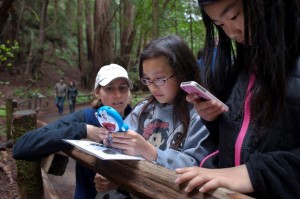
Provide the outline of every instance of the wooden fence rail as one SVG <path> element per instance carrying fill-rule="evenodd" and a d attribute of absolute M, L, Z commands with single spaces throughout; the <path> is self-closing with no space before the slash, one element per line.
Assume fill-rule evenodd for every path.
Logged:
<path fill-rule="evenodd" d="M 204 199 L 208 198 L 213 199 L 250 199 L 251 197 L 223 188 L 219 188 L 206 194 L 202 194 L 197 191 L 187 195 L 183 190 L 185 185 L 179 186 L 175 184 L 176 172 L 150 162 L 143 160 L 139 161 L 127 160 L 102 160 L 86 153 L 78 149 L 75 148 L 68 151 L 64 151 L 64 153 L 73 158 L 86 167 L 104 176 L 110 180 L 120 185 L 130 192 L 142 198 L 151 198 L 168 199 L 173 198 L 177 199 L 192 198 Z M 17 114 L 14 114 L 14 125 L 23 125 L 28 121 L 28 117 L 33 117 L 32 112 L 22 115 L 22 111 Z M 15 132 L 14 138 L 17 139 L 22 132 Z M 13 129 L 21 129 L 17 126 L 14 126 Z M 20 121 L 23 117 L 24 122 Z M 22 168 L 18 168 L 18 170 L 22 170 Z"/>
<path fill-rule="evenodd" d="M 213 199 L 250 199 L 251 197 L 223 188 L 219 188 L 206 194 L 202 194 L 197 191 L 187 195 L 183 190 L 185 186 L 179 186 L 174 183 L 176 176 L 175 171 L 172 171 L 163 167 L 144 160 L 138 161 L 102 160 L 77 149 L 75 147 L 73 150 L 65 151 L 66 154 L 75 159 L 83 165 L 104 176 L 108 179 L 119 184 L 130 192 L 142 198 L 153 198 L 168 199 L 173 198 L 178 199 L 193 198 L 204 199 L 208 198 Z"/>

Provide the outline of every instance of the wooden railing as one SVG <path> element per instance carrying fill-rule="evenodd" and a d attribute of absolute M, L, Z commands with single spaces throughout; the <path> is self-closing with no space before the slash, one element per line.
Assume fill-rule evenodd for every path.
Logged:
<path fill-rule="evenodd" d="M 75 147 L 73 150 L 65 151 L 66 154 L 75 159 L 83 165 L 104 176 L 108 179 L 119 184 L 130 192 L 142 198 L 155 198 L 168 199 L 173 198 L 177 199 L 192 198 L 205 199 L 203 198 L 228 199 L 248 199 L 248 196 L 223 188 L 219 188 L 206 194 L 202 194 L 197 191 L 195 191 L 190 194 L 186 194 L 183 190 L 185 185 L 181 186 L 176 185 L 175 182 L 176 175 L 175 171 L 170 170 L 150 162 L 144 160 L 138 161 L 102 160 L 77 149 Z"/>
<path fill-rule="evenodd" d="M 247 199 L 251 197 L 223 188 L 219 188 L 206 194 L 202 194 L 197 191 L 187 194 L 183 191 L 185 185 L 179 186 L 175 184 L 176 172 L 150 162 L 144 160 L 138 161 L 126 160 L 102 160 L 77 149 L 75 148 L 69 151 L 64 151 L 64 153 L 73 158 L 86 167 L 104 176 L 113 182 L 119 184 L 131 193 L 142 198 L 155 198 L 168 199 L 173 198 L 177 199 L 190 198 L 197 198 L 201 199 L 205 198 L 226 199 Z M 36 119 L 34 112 L 20 112 L 14 113 L 13 123 L 14 127 L 13 137 L 16 139 L 28 130 L 28 128 L 36 128 L 36 122 L 32 121 Z M 28 180 L 34 180 L 41 181 L 41 177 L 33 179 L 25 179 Z M 37 170 L 31 171 L 27 170 L 25 173 L 30 172 L 37 172 Z M 21 190 L 26 193 L 26 189 L 22 188 Z M 35 176 L 41 176 L 40 171 L 39 174 L 35 174 Z M 23 168 L 23 172 L 17 172 L 22 174 L 24 174 L 24 168 Z M 18 171 L 22 169 L 18 167 Z M 32 183 L 36 185 L 40 183 Z"/>
<path fill-rule="evenodd" d="M 77 99 L 83 98 L 87 98 L 88 100 L 92 100 L 94 96 L 94 94 L 93 93 L 89 93 L 87 94 L 82 94 L 77 96 Z"/>

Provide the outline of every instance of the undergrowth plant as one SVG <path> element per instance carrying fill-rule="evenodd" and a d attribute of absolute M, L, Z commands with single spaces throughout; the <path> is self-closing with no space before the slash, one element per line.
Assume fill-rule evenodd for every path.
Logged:
<path fill-rule="evenodd" d="M 0 66 L 3 67 L 12 68 L 16 53 L 19 51 L 19 43 L 16 41 L 10 42 L 12 41 L 8 40 L 4 43 L 0 44 Z"/>

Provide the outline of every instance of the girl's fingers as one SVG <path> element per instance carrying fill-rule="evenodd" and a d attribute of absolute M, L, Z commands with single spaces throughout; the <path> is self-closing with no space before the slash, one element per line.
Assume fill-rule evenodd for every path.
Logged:
<path fill-rule="evenodd" d="M 112 147 L 112 146 L 109 140 L 107 139 L 103 139 L 103 142 L 105 146 Z"/>
<path fill-rule="evenodd" d="M 181 174 L 192 170 L 196 168 L 194 167 L 182 167 L 184 168 L 179 168 L 175 169 L 176 173 Z"/>
<path fill-rule="evenodd" d="M 193 103 L 199 99 L 199 96 L 198 95 L 193 93 L 194 94 L 190 94 L 186 96 L 186 100 L 191 103 Z"/>
<path fill-rule="evenodd" d="M 130 146 L 132 145 L 127 144 L 125 141 L 125 143 L 117 142 L 114 140 L 111 145 L 114 149 L 115 148 L 123 150 L 127 150 L 133 147 Z"/>
<path fill-rule="evenodd" d="M 125 133 L 127 132 L 113 132 L 111 133 L 113 138 L 116 138 L 114 137 L 119 138 L 129 138 L 129 136 Z"/>
<path fill-rule="evenodd" d="M 215 178 L 211 180 L 206 182 L 202 187 L 200 187 L 199 191 L 202 193 L 204 193 L 217 188 L 221 186 L 222 186 L 221 183 L 220 179 L 219 178 Z"/>
<path fill-rule="evenodd" d="M 132 139 L 130 138 L 116 137 L 117 136 L 111 138 L 112 142 L 117 143 L 119 143 L 131 145 L 132 141 Z"/>
<path fill-rule="evenodd" d="M 176 184 L 180 184 L 184 182 L 188 181 L 194 178 L 198 175 L 199 175 L 199 171 L 198 173 L 195 169 L 195 167 L 190 167 L 192 168 L 188 168 L 176 169 L 176 172 L 179 174 L 181 174 L 176 178 L 175 182 Z"/>
<path fill-rule="evenodd" d="M 199 176 L 194 176 L 189 182 L 184 191 L 188 193 L 192 191 L 196 188 L 198 189 L 206 182 L 207 182 L 206 176 L 205 176 L 197 175 Z"/>

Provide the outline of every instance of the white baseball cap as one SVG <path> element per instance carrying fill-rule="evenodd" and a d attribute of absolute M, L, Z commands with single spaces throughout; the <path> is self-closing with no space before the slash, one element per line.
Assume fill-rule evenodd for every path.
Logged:
<path fill-rule="evenodd" d="M 129 79 L 127 71 L 121 66 L 116 64 L 109 64 L 111 65 L 106 65 L 100 68 L 100 69 L 97 75 L 94 88 L 96 89 L 98 85 L 105 86 L 115 79 L 120 78 L 125 78 L 127 81 L 130 88 L 131 90 L 133 86 L 131 80 Z"/>

